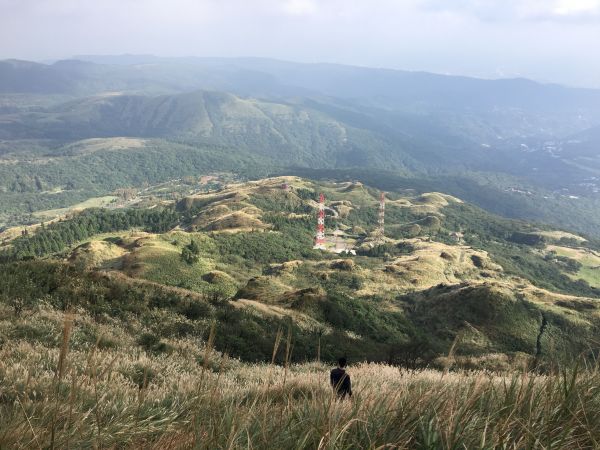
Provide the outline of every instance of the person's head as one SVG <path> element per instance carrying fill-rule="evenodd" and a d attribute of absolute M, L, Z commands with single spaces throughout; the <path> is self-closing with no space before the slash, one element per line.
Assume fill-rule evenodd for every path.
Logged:
<path fill-rule="evenodd" d="M 342 357 L 338 359 L 338 365 L 340 368 L 344 368 L 347 364 L 347 361 L 345 357 Z"/>

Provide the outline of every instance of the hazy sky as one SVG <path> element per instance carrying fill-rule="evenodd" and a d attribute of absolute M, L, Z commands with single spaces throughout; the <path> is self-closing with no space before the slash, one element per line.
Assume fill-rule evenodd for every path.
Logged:
<path fill-rule="evenodd" d="M 331 62 L 489 77 L 520 76 L 568 84 L 600 87 L 600 0 L 0 0 L 0 57 L 42 60 L 63 58 L 78 54 L 105 54 L 140 53 L 167 56 L 260 56 L 307 62 Z"/>

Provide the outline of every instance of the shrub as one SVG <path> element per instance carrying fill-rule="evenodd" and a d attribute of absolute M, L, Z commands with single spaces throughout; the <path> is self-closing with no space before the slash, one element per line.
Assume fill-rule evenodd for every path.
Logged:
<path fill-rule="evenodd" d="M 197 300 L 191 300 L 185 304 L 182 309 L 182 314 L 187 318 L 191 320 L 197 320 L 197 319 L 210 317 L 212 314 L 212 309 L 210 305 L 204 302 Z"/>
<path fill-rule="evenodd" d="M 196 240 L 192 238 L 191 242 L 182 249 L 181 258 L 187 263 L 191 265 L 198 262 L 200 258 L 200 246 Z"/>
<path fill-rule="evenodd" d="M 167 352 L 171 351 L 171 347 L 164 342 L 162 342 L 160 338 L 152 333 L 143 333 L 138 339 L 137 343 L 147 351 L 149 352 L 158 353 Z"/>

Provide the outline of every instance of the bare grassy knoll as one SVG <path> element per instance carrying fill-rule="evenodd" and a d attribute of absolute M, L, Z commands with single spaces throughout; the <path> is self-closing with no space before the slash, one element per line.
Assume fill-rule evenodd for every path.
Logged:
<path fill-rule="evenodd" d="M 53 344 L 45 345 L 16 340 L 0 349 L 0 448 L 146 448 L 153 449 L 194 448 L 202 449 L 237 448 L 302 449 L 411 448 L 429 449 L 490 448 L 598 448 L 600 440 L 600 373 L 595 369 L 540 376 L 515 367 L 507 373 L 434 371 L 430 370 L 410 371 L 378 364 L 360 364 L 349 367 L 354 384 L 353 400 L 337 402 L 328 387 L 328 366 L 316 363 L 293 365 L 245 364 L 213 351 L 210 344 L 183 339 L 166 343 L 172 349 L 167 357 L 137 350 L 115 350 L 110 340 L 129 339 L 124 331 L 106 324 L 107 335 L 85 350 L 77 345 L 88 318 L 79 315 L 73 323 L 68 315 Z M 292 350 L 283 336 L 274 352 L 287 353 Z M 62 313 L 47 310 L 49 323 L 62 318 Z"/>

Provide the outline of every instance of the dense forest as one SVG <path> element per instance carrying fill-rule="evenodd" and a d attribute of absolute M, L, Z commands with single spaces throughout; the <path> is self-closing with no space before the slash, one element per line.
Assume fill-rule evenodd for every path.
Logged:
<path fill-rule="evenodd" d="M 180 215 L 171 208 L 141 209 L 109 210 L 98 208 L 94 208 L 86 210 L 67 220 L 61 220 L 46 225 L 42 224 L 39 229 L 30 235 L 26 232 L 11 243 L 11 248 L 0 253 L 2 260 L 25 259 L 44 256 L 63 251 L 68 247 L 98 234 L 137 228 L 157 233 L 165 232 L 175 226 L 180 219 Z"/>
<path fill-rule="evenodd" d="M 0 222 L 19 223 L 29 220 L 32 212 L 69 206 L 95 196 L 108 194 L 121 187 L 135 186 L 139 187 L 188 176 L 226 170 L 236 170 L 248 177 L 259 177 L 268 173 L 270 165 L 258 157 L 221 147 L 202 144 L 183 144 L 175 142 L 155 141 L 142 148 L 133 148 L 125 150 L 101 151 L 68 157 L 60 154 L 60 149 L 32 157 L 32 161 L 23 161 L 16 164 L 0 164 Z M 44 162 L 36 162 L 36 158 L 42 158 Z"/>

